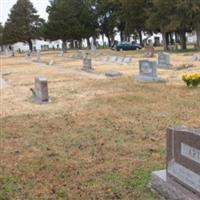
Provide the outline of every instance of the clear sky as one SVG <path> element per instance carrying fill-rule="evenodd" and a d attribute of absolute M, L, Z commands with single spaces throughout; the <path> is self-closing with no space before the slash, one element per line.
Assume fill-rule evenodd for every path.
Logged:
<path fill-rule="evenodd" d="M 0 0 L 0 22 L 4 24 L 6 21 L 8 17 L 8 15 L 10 12 L 10 10 L 12 7 L 17 1 L 18 0 Z M 42 18 L 46 20 L 48 16 L 46 12 L 46 8 L 49 3 L 49 0 L 29 0 L 31 1 L 38 12 L 38 13 Z"/>

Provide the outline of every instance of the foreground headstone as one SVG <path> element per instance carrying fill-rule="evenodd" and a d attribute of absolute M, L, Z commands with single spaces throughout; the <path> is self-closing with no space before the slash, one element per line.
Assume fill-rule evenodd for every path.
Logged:
<path fill-rule="evenodd" d="M 153 172 L 151 181 L 151 185 L 154 190 L 164 197 L 168 199 L 175 200 L 200 200 L 200 129 L 189 129 L 185 127 L 175 127 L 173 128 L 168 128 L 167 133 L 167 170 L 160 171 L 156 172 Z"/>
<path fill-rule="evenodd" d="M 48 90 L 48 82 L 46 78 L 44 77 L 36 77 L 35 80 L 35 87 L 33 97 L 34 101 L 38 103 L 44 103 L 49 101 Z"/>
<path fill-rule="evenodd" d="M 158 66 L 159 68 L 168 69 L 172 66 L 170 63 L 170 54 L 168 53 L 163 52 L 165 53 L 159 53 L 158 56 Z"/>
<path fill-rule="evenodd" d="M 117 71 L 108 71 L 110 72 L 106 72 L 105 75 L 109 77 L 115 77 L 122 76 L 122 73 L 121 73 Z"/>
<path fill-rule="evenodd" d="M 137 76 L 137 80 L 142 81 L 152 82 L 153 81 L 160 81 L 164 80 L 160 78 L 157 76 L 157 69 L 156 62 L 145 60 L 140 60 L 139 63 L 139 76 Z"/>
<path fill-rule="evenodd" d="M 82 69 L 83 71 L 87 71 L 88 72 L 92 70 L 92 60 L 91 59 L 86 57 L 86 58 L 83 59 L 83 65 Z"/>

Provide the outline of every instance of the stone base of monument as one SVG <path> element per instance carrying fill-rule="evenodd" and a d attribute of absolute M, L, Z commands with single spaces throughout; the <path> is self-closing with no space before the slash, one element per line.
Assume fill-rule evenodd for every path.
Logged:
<path fill-rule="evenodd" d="M 165 82 L 165 79 L 159 77 L 155 77 L 147 76 L 140 75 L 136 77 L 136 80 L 146 82 Z"/>
<path fill-rule="evenodd" d="M 168 65 L 161 64 L 157 64 L 157 68 L 164 69 L 171 69 L 173 65 L 172 64 Z"/>
<path fill-rule="evenodd" d="M 109 71 L 111 72 L 106 72 L 105 75 L 109 77 L 117 77 L 122 76 L 122 73 L 115 71 Z"/>
<path fill-rule="evenodd" d="M 163 171 L 157 171 L 152 173 L 150 185 L 153 191 L 160 195 L 162 197 L 163 197 L 168 200 L 199 200 L 200 198 L 199 196 L 198 196 L 194 193 L 186 189 L 186 188 L 179 184 L 174 181 L 171 178 L 167 177 L 166 170 L 161 170 Z"/>

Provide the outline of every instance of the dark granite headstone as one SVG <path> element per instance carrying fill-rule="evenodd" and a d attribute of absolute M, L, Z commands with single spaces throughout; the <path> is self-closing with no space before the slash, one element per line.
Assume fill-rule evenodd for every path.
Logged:
<path fill-rule="evenodd" d="M 167 131 L 167 169 L 162 171 L 153 172 L 152 176 L 151 183 L 152 188 L 165 198 L 173 200 L 200 200 L 200 129 L 191 129 L 184 127 L 178 126 L 180 127 L 168 128 Z"/>

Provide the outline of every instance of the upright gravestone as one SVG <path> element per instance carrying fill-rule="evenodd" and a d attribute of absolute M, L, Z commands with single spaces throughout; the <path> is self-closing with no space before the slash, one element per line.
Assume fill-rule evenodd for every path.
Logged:
<path fill-rule="evenodd" d="M 150 58 L 154 56 L 154 48 L 152 47 L 147 47 L 145 48 L 145 52 L 144 56 L 148 58 Z"/>
<path fill-rule="evenodd" d="M 48 82 L 46 78 L 44 77 L 36 77 L 35 80 L 35 86 L 34 93 L 33 97 L 35 102 L 40 103 L 48 102 L 49 101 L 48 90 Z"/>
<path fill-rule="evenodd" d="M 159 53 L 158 58 L 158 66 L 159 68 L 168 69 L 172 66 L 170 63 L 170 54 L 168 53 L 163 52 L 165 53 Z"/>
<path fill-rule="evenodd" d="M 37 62 L 41 62 L 41 52 L 39 51 L 37 51 Z"/>
<path fill-rule="evenodd" d="M 94 55 L 95 54 L 97 50 L 95 45 L 93 43 L 91 46 L 91 51 Z"/>
<path fill-rule="evenodd" d="M 144 60 L 140 60 L 139 63 L 139 76 L 137 76 L 137 80 L 144 81 L 161 81 L 162 79 L 157 76 L 157 69 L 156 62 L 152 61 Z"/>
<path fill-rule="evenodd" d="M 88 72 L 92 70 L 92 60 L 91 59 L 86 57 L 86 58 L 83 59 L 83 65 L 82 69 L 83 71 L 87 71 Z"/>
<path fill-rule="evenodd" d="M 175 200 L 200 200 L 200 129 L 189 129 L 185 127 L 175 127 L 173 128 L 168 128 L 167 133 L 167 170 L 160 171 L 156 172 L 153 172 L 152 177 L 151 184 L 152 188 L 164 197 L 168 199 Z"/>

